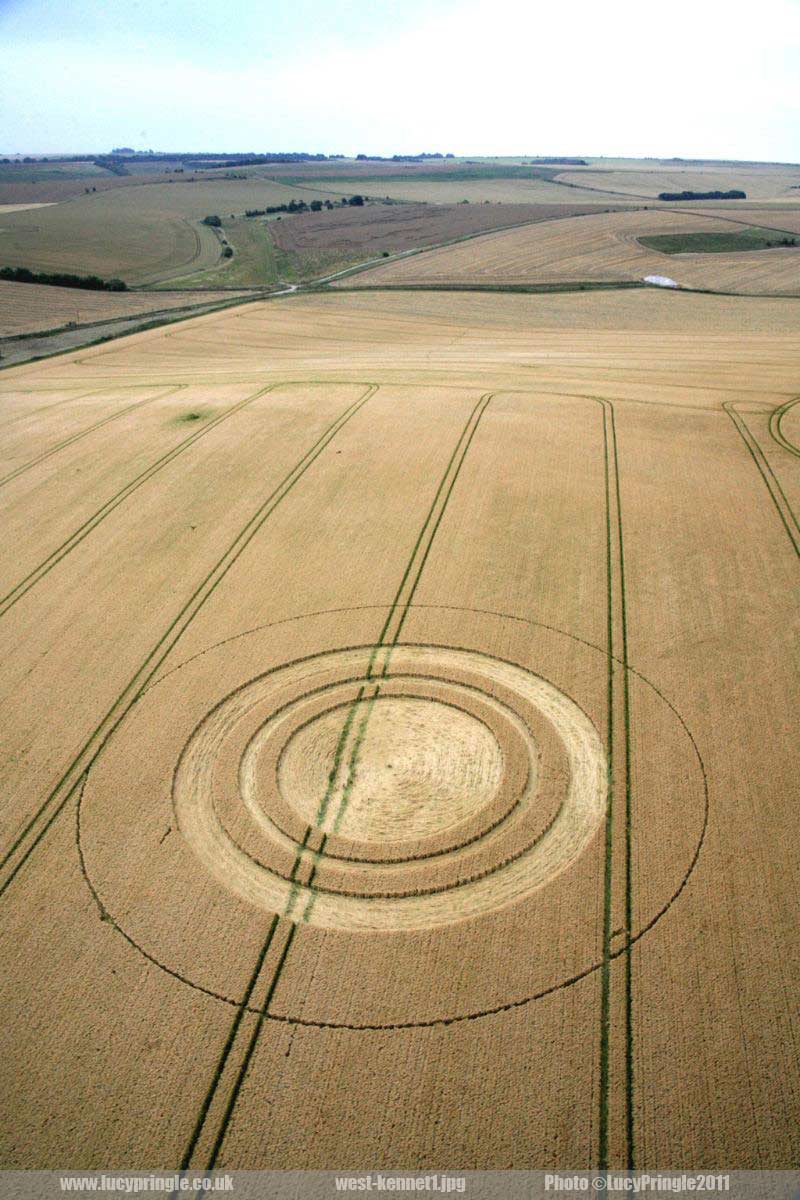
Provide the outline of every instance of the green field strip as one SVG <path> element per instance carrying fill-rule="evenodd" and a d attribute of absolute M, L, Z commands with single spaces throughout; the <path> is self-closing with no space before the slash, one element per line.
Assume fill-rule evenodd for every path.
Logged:
<path fill-rule="evenodd" d="M 274 511 L 336 435 L 377 391 L 377 385 L 369 385 L 362 396 L 348 406 L 313 444 L 283 479 L 262 502 L 219 559 L 197 587 L 82 747 L 75 758 L 34 814 L 30 817 L 0 860 L 0 869 L 10 868 L 0 886 L 2 896 L 49 828 L 56 816 L 63 810 L 81 777 L 89 768 L 108 739 L 147 686 L 188 627 L 236 561 Z"/>
<path fill-rule="evenodd" d="M 722 406 L 732 422 L 759 472 L 796 555 L 800 558 L 800 524 L 784 492 L 781 484 L 759 444 L 741 415 L 734 407 L 732 402 L 724 401 Z"/>
<path fill-rule="evenodd" d="M 94 423 L 86 428 L 54 445 L 39 455 L 0 478 L 0 488 L 50 458 L 64 449 L 72 445 L 112 422 L 129 413 L 179 390 L 186 385 L 178 384 L 167 392 L 158 394 L 133 403 L 121 409 Z"/>
<path fill-rule="evenodd" d="M 121 489 L 76 529 L 73 533 L 0 599 L 0 618 L 79 544 L 108 516 L 131 495 L 200 439 L 230 417 L 277 386 L 273 384 L 259 390 L 228 408 L 222 413 L 205 424 L 155 461 Z M 153 399 L 159 399 L 181 389 L 175 388 Z"/>

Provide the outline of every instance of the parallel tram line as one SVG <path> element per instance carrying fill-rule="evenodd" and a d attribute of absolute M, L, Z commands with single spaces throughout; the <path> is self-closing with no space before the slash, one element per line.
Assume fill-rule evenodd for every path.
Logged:
<path fill-rule="evenodd" d="M 0 487 L 4 486 L 28 471 L 51 458 L 56 454 L 90 435 L 106 425 L 135 410 L 180 390 L 187 385 L 178 384 L 167 391 L 135 402 L 115 411 L 84 429 L 64 439 L 32 459 L 0 478 Z"/>
<path fill-rule="evenodd" d="M 144 691 L 197 614 L 272 513 L 335 436 L 377 391 L 377 385 L 370 384 L 361 397 L 347 406 L 258 507 L 186 602 L 87 740 L 46 798 L 25 823 L 0 861 L 0 869 L 7 869 L 0 888 L 2 896 L 79 786 L 81 779 L 132 706 Z"/>
<path fill-rule="evenodd" d="M 621 956 L 624 962 L 623 993 L 624 1082 L 626 1165 L 630 1171 L 635 1167 L 633 1018 L 633 984 L 632 805 L 629 672 L 624 547 L 618 449 L 614 405 L 606 398 L 592 397 L 601 405 L 603 416 L 603 442 L 605 470 L 606 579 L 607 605 L 607 690 L 608 788 L 603 885 L 602 963 L 600 973 L 600 1035 L 598 1145 L 598 1168 L 605 1171 L 609 1168 L 612 1028 L 612 961 Z M 622 791 L 624 910 L 624 945 L 620 951 L 612 951 L 612 924 L 614 885 L 614 832 L 617 815 L 617 794 Z M 621 731 L 614 715 L 617 705 L 622 709 Z M 624 773 L 624 787 L 620 788 L 617 781 L 621 769 Z M 621 737 L 621 755 L 616 749 Z M 615 630 L 619 628 L 619 647 Z"/>
<path fill-rule="evenodd" d="M 380 692 L 381 682 L 368 683 L 377 678 L 376 661 L 382 650 L 384 658 L 379 678 L 386 677 L 392 650 L 396 645 L 449 500 L 478 425 L 492 397 L 492 393 L 485 393 L 475 405 L 454 448 L 414 546 L 379 636 L 370 654 L 363 684 L 351 703 L 335 748 L 333 764 L 315 819 L 317 825 L 327 816 L 346 757 L 347 764 L 344 786 L 334 814 L 333 829 L 339 828 L 357 773 L 359 751 L 365 735 L 372 707 Z M 298 927 L 308 921 L 314 902 L 313 891 L 308 897 L 299 921 L 291 916 L 298 896 L 290 893 L 282 917 L 292 920 L 281 954 L 267 986 L 265 998 L 245 1050 L 206 1163 L 207 1171 L 215 1167 L 263 1027 L 270 1015 L 269 1010 Z M 218 1067 L 183 1158 L 181 1170 L 188 1169 L 224 1071 Z M 295 879 L 302 861 L 311 862 L 306 889 L 311 887 L 329 834 L 323 833 L 319 847 L 312 851 L 308 845 L 311 832 L 310 826 L 297 853 L 290 877 Z M 366 698 L 367 702 L 347 755 L 345 751 L 353 733 L 356 711 Z M 274 935 L 274 925 L 270 925 L 260 957 L 262 964 Z M 222 1054 L 228 1061 L 235 1038 L 226 1039 Z M 238 1031 L 242 1011 L 247 1007 L 248 995 L 239 1007 L 234 1022 Z"/>
<path fill-rule="evenodd" d="M 232 405 L 157 459 L 131 480 L 76 529 L 54 550 L 0 599 L 0 619 L 14 605 L 109 515 L 132 494 L 197 441 L 230 417 L 279 385 L 272 384 L 258 390 L 244 399 Z M 161 398 L 172 393 L 168 391 L 155 399 Z"/>
<path fill-rule="evenodd" d="M 758 470 L 796 555 L 800 558 L 800 524 L 779 480 L 768 459 L 740 412 L 736 410 L 732 402 L 724 401 L 722 406 L 734 425 L 750 456 Z M 779 415 L 774 425 L 770 418 L 770 431 L 775 438 L 776 431 L 780 431 L 779 421 L 786 409 L 791 406 L 791 402 L 776 409 Z M 790 442 L 785 448 L 792 449 Z"/>

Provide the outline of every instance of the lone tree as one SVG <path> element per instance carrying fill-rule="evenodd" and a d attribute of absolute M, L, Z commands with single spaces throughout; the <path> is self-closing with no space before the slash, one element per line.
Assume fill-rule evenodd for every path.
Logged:
<path fill-rule="evenodd" d="M 217 215 L 209 215 L 204 217 L 202 223 L 205 225 L 213 227 L 220 227 L 222 224 L 221 218 Z"/>

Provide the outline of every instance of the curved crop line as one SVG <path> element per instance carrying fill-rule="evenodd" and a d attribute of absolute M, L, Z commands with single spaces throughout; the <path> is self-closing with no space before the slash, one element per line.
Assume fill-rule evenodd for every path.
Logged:
<path fill-rule="evenodd" d="M 314 1028 L 338 1028 L 356 1031 L 378 1029 L 391 1029 L 396 1030 L 452 1024 L 457 1021 L 475 1019 L 511 1010 L 579 981 L 598 969 L 603 964 L 595 963 L 569 979 L 533 995 L 505 1004 L 471 1013 L 425 1021 L 358 1025 L 346 1023 L 309 1021 L 267 1012 L 264 1007 L 248 1009 L 264 1020 L 271 1020 Z M 697 758 L 702 777 L 705 797 L 705 807 L 702 831 L 693 857 L 679 885 L 671 897 L 662 908 L 637 934 L 628 936 L 627 944 L 608 954 L 611 961 L 628 951 L 668 910 L 681 894 L 698 860 L 704 841 L 708 817 L 708 791 L 705 770 L 696 744 L 683 719 L 674 707 L 649 681 L 644 680 L 664 701 L 676 717 L 687 735 Z M 239 1006 L 237 1002 L 194 983 L 167 967 L 145 951 L 119 927 L 114 925 L 126 940 L 156 966 L 193 987 L 223 1002 Z M 82 851 L 79 844 L 81 866 L 88 886 L 101 912 L 107 920 L 111 920 L 86 874 Z M 183 663 L 156 679 L 152 677 L 148 683 L 140 689 L 139 696 L 143 695 L 181 667 Z M 531 624 L 540 624 L 515 615 L 482 610 L 486 614 Z M 608 656 L 612 663 L 616 663 L 643 679 L 639 672 L 614 654 Z M 418 605 L 413 607 L 461 611 L 455 606 L 438 606 Z M 566 634 L 571 638 L 588 646 L 597 652 L 597 647 L 574 635 Z M 186 660 L 190 662 L 208 652 L 213 647 L 209 647 Z M 365 605 L 357 607 L 365 610 L 385 606 Z M 247 634 L 238 634 L 224 641 L 232 641 Z M 282 624 L 298 618 L 287 618 L 285 622 L 277 622 L 271 624 Z M 79 804 L 78 822 L 80 822 L 80 808 Z"/>
<path fill-rule="evenodd" d="M 0 478 L 0 488 L 64 449 L 76 443 L 104 426 L 130 412 L 151 403 L 186 387 L 186 384 L 178 384 L 167 391 L 141 400 L 114 412 L 83 430 L 61 441 L 36 457 Z"/>
<path fill-rule="evenodd" d="M 787 412 L 800 402 L 800 396 L 797 396 L 776 407 L 770 415 L 768 425 L 770 434 L 777 443 L 794 456 L 800 457 L 800 447 L 794 443 L 783 433 L 782 426 L 783 418 Z"/>
<path fill-rule="evenodd" d="M 579 982 L 601 968 L 602 958 L 568 979 L 531 995 L 500 1005 L 450 1017 L 408 1022 L 360 1024 L 311 1020 L 271 1013 L 265 1014 L 269 1020 L 310 1028 L 347 1030 L 352 1032 L 425 1028 L 444 1026 L 513 1010 Z M 659 687 L 629 663 L 628 671 L 658 696 L 678 721 L 690 745 L 700 773 L 703 793 L 703 820 L 695 851 L 673 894 L 641 929 L 631 937 L 630 944 L 635 945 L 665 916 L 682 894 L 698 863 L 704 844 L 709 821 L 710 803 L 707 772 L 696 741 L 680 712 Z M 105 906 L 89 875 L 82 846 L 81 817 L 85 778 L 80 778 L 74 791 L 78 792 L 76 814 L 76 849 L 83 878 L 102 920 L 110 924 L 136 952 L 171 977 L 197 991 L 232 1007 L 238 1007 L 240 1002 L 194 981 L 159 960 L 122 928 Z M 204 649 L 169 671 L 142 691 L 139 699 L 183 667 L 219 647 L 257 632 L 317 616 L 338 615 L 349 612 L 385 609 L 386 605 L 371 604 L 315 611 L 254 627 Z M 484 615 L 546 630 L 567 638 L 606 658 L 606 651 L 583 638 L 543 622 L 534 621 L 516 614 L 486 609 L 468 609 L 452 605 L 414 605 L 414 609 Z M 610 953 L 612 961 L 621 956 L 627 948 L 623 945 Z M 257 1016 L 259 1009 L 252 1006 L 249 1011 Z M 446 647 L 469 651 L 471 647 Z M 622 666 L 621 659 L 615 658 L 615 664 Z M 349 646 L 344 649 L 367 649 Z M 416 643 L 400 643 L 412 647 Z"/>
<path fill-rule="evenodd" d="M 259 506 L 192 594 L 84 744 L 60 779 L 36 811 L 28 820 L 4 855 L 0 866 L 6 865 L 32 831 L 37 821 L 54 805 L 53 812 L 0 887 L 1 897 L 69 799 L 84 772 L 89 768 L 108 739 L 146 687 L 202 607 L 275 509 L 341 429 L 377 391 L 377 385 L 369 385 L 363 395 L 345 409 L 317 440 Z"/>
<path fill-rule="evenodd" d="M 353 854 L 342 854 L 326 849 L 326 861 L 341 862 L 353 865 L 376 866 L 403 866 L 442 857 L 465 849 L 486 838 L 510 820 L 519 807 L 521 801 L 518 796 L 494 821 L 463 841 L 425 852 L 392 858 L 368 857 L 360 858 Z M 343 680 L 311 689 L 271 713 L 271 720 L 299 701 L 323 695 L 327 692 L 341 687 Z M 390 680 L 408 679 L 440 684 L 442 677 L 415 672 L 402 672 L 393 671 Z M 273 812 L 269 818 L 279 833 L 298 846 L 296 837 L 280 824 Z M 483 696 L 480 689 L 472 685 L 456 680 L 457 687 Z M 437 697 L 437 703 L 454 708 L 459 708 L 454 703 Z M 295 734 L 315 721 L 313 717 L 296 728 Z M 487 724 L 473 713 L 473 717 L 482 723 Z M 333 767 L 338 770 L 335 762 Z"/>
<path fill-rule="evenodd" d="M 764 452 L 741 415 L 730 401 L 724 401 L 721 406 L 730 418 L 759 472 L 796 555 L 800 558 L 800 524 L 778 478 L 775 474 Z"/>
<path fill-rule="evenodd" d="M 76 529 L 73 533 L 0 599 L 0 618 L 7 612 L 59 562 L 91 533 L 103 520 L 140 487 L 197 441 L 225 420 L 279 385 L 271 384 L 257 391 L 241 401 L 234 404 L 157 459 L 130 481 Z M 153 399 L 160 399 L 180 389 L 176 388 Z"/>
<path fill-rule="evenodd" d="M 398 636 L 457 478 L 478 424 L 491 398 L 489 393 L 481 397 L 470 414 L 448 462 L 408 561 L 395 597 L 368 662 L 365 684 L 371 677 L 376 657 L 382 646 L 387 645 L 387 659 L 397 641 Z M 294 901 L 292 896 L 285 906 L 283 915 L 292 921 L 284 947 L 274 971 L 236 1079 L 229 1097 L 206 1167 L 209 1171 L 214 1167 L 226 1136 L 237 1100 L 282 973 L 298 924 L 291 914 Z M 364 737 L 372 705 L 380 690 L 380 684 L 376 684 L 365 713 L 360 722 L 350 757 L 345 785 L 335 818 L 334 830 L 345 808 L 355 777 L 359 750 Z M 330 803 L 344 749 L 356 710 L 364 691 L 363 684 L 357 698 L 349 707 L 337 744 L 327 789 L 321 802 L 318 817 Z M 400 609 L 401 598 L 409 580 L 411 584 L 400 621 L 390 642 L 386 642 L 394 613 Z M 325 834 L 317 851 L 312 852 L 312 864 L 307 888 L 314 879 L 327 839 Z M 302 846 L 297 852 L 291 878 L 295 876 L 305 854 Z M 308 920 L 314 900 L 312 893 L 300 918 L 303 923 Z M 425 547 L 415 571 L 411 575 L 421 547 Z M 216 1087 L 222 1072 L 218 1070 L 211 1088 Z M 435 523 L 430 527 L 441 500 L 441 506 Z M 191 1149 L 183 1156 L 187 1164 L 191 1156 Z M 238 1023 L 244 1006 L 240 1005 L 236 1019 Z M 444 491 L 452 471 L 449 487 Z M 430 528 L 426 543 L 424 538 Z"/>

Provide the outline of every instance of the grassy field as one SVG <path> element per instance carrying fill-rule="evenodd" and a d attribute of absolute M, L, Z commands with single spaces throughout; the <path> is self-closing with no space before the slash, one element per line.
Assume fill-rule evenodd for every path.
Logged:
<path fill-rule="evenodd" d="M 611 203 L 655 199 L 661 191 L 745 189 L 749 198 L 777 203 L 797 200 L 791 188 L 800 184 L 800 166 L 763 164 L 703 163 L 679 163 L 656 160 L 589 159 L 586 168 L 537 164 L 533 159 L 469 159 L 411 164 L 384 162 L 310 163 L 277 168 L 267 167 L 259 169 L 275 178 L 309 186 L 324 184 L 338 190 L 365 190 L 371 194 L 409 200 L 433 202 L 458 202 L 465 197 L 473 202 Z"/>
<path fill-rule="evenodd" d="M 732 227 L 729 231 L 688 231 L 683 233 L 643 236 L 638 239 L 643 246 L 667 254 L 702 253 L 726 253 L 767 249 L 782 247 L 788 244 L 797 244 L 797 237 L 793 234 L 778 234 L 774 231 L 743 227 L 739 231 Z"/>
<path fill-rule="evenodd" d="M 78 273 L 120 277 L 130 284 L 149 284 L 179 279 L 211 269 L 220 263 L 220 242 L 212 230 L 201 223 L 204 216 L 214 214 L 229 218 L 231 213 L 242 215 L 246 209 L 284 203 L 303 194 L 290 186 L 261 179 L 214 180 L 210 181 L 144 184 L 85 195 L 32 212 L 0 213 L 0 265 L 26 266 L 34 270 L 63 270 Z"/>
<path fill-rule="evenodd" d="M 37 183 L 64 180 L 78 180 L 87 179 L 91 184 L 99 177 L 105 179 L 110 173 L 90 160 L 82 162 L 49 162 L 39 161 L 31 163 L 0 163 L 0 190 L 5 185 L 15 183 Z"/>
<path fill-rule="evenodd" d="M 208 269 L 188 275 L 181 281 L 186 287 L 241 286 L 274 286 L 282 281 L 293 282 L 299 277 L 296 267 L 289 257 L 277 248 L 268 227 L 272 222 L 242 217 L 235 218 L 225 217 L 220 232 L 234 252 L 232 258 L 222 260 Z"/>
<path fill-rule="evenodd" d="M 362 261 L 373 255 L 429 245 L 484 228 L 515 223 L 515 214 L 495 210 L 532 207 L 571 214 L 577 209 L 603 211 L 638 206 L 666 189 L 744 186 L 750 199 L 725 208 L 727 215 L 753 225 L 760 210 L 762 225 L 779 224 L 797 195 L 792 183 L 800 183 L 800 168 L 744 165 L 666 165 L 659 162 L 588 160 L 588 167 L 562 168 L 526 160 L 465 159 L 418 163 L 334 161 L 299 164 L 268 164 L 227 170 L 174 173 L 177 163 L 132 163 L 128 174 L 120 177 L 92 164 L 0 164 L 0 265 L 121 277 L 132 286 L 271 286 L 281 281 L 301 280 Z M 275 242 L 271 246 L 263 225 L 245 222 L 244 211 L 299 200 L 341 199 L 357 192 L 405 206 L 446 210 L 426 220 L 413 218 L 419 235 L 412 246 L 408 228 L 377 248 L 368 233 L 338 240 L 320 225 L 331 213 L 295 226 L 296 217 L 270 223 Z M 222 217 L 235 257 L 223 261 L 219 239 L 201 220 L 212 213 Z M 459 215 L 461 209 L 485 208 L 485 216 Z M 301 248 L 302 228 L 319 229 Z M 20 207 L 33 203 L 52 205 L 34 210 Z M 719 204 L 699 206 L 714 213 Z"/>
<path fill-rule="evenodd" d="M 695 235 L 729 237 L 747 228 L 718 211 L 667 210 L 662 208 L 621 211 L 552 221 L 508 231 L 492 233 L 464 244 L 436 249 L 376 267 L 347 279 L 346 286 L 400 286 L 461 284 L 508 285 L 641 280 L 650 275 L 668 275 L 683 287 L 730 292 L 800 295 L 800 257 L 794 248 L 706 254 L 697 253 L 679 262 L 652 248 L 654 239 L 668 236 L 680 242 Z M 788 232 L 771 232 L 777 240 L 796 236 L 792 231 L 800 226 L 800 209 L 781 213 L 774 221 Z M 748 215 L 750 220 L 768 219 L 768 209 Z"/>
<path fill-rule="evenodd" d="M 508 1167 L 771 1168 L 798 1160 L 795 1011 L 798 847 L 792 785 L 800 765 L 787 725 L 796 689 L 792 644 L 800 533 L 797 302 L 642 291 L 550 296 L 327 293 L 261 302 L 0 373 L 0 496 L 6 533 L 0 558 L 0 651 L 4 660 L 0 928 L 4 949 L 1 1156 L 4 1167 L 331 1167 Z"/>
<path fill-rule="evenodd" d="M 458 204 L 466 201 L 473 204 L 595 204 L 604 206 L 635 202 L 631 196 L 622 193 L 602 195 L 577 186 L 565 186 L 557 181 L 530 174 L 487 170 L 483 172 L 464 172 L 464 179 L 456 171 L 453 178 L 444 173 L 440 177 L 432 173 L 385 175 L 350 174 L 316 179 L 292 175 L 293 184 L 311 194 L 323 188 L 340 196 L 361 192 L 374 198 L 389 198 L 405 202 L 421 203 Z"/>
<path fill-rule="evenodd" d="M 593 206 L 537 205 L 446 205 L 369 203 L 362 207 L 348 207 L 276 217 L 223 219 L 221 232 L 234 251 L 234 256 L 207 271 L 187 276 L 185 282 L 190 287 L 221 285 L 266 286 L 310 280 L 384 256 L 472 236 L 483 231 L 595 211 Z"/>

